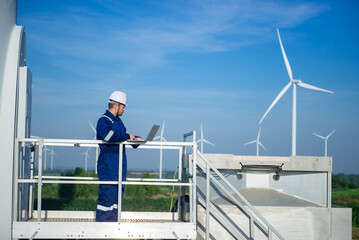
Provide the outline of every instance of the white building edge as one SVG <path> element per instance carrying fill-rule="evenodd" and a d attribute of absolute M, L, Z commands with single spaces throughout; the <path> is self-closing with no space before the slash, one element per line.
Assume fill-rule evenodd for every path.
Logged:
<path fill-rule="evenodd" d="M 179 176 L 177 180 L 165 179 L 149 183 L 138 179 L 129 179 L 125 182 L 108 183 L 111 184 L 141 184 L 174 185 L 181 186 L 178 195 L 180 199 L 185 199 L 184 185 L 189 187 L 189 199 L 177 207 L 177 212 L 163 213 L 119 212 L 119 221 L 111 223 L 94 223 L 94 211 L 41 211 L 41 200 L 34 208 L 34 186 L 38 185 L 38 196 L 40 200 L 42 183 L 66 183 L 70 182 L 94 184 L 93 179 L 65 179 L 42 176 L 42 146 L 96 147 L 99 141 L 88 140 L 30 139 L 32 75 L 26 65 L 26 42 L 24 27 L 16 25 L 17 0 L 2 0 L 0 4 L 0 130 L 1 136 L 0 159 L 3 172 L 0 176 L 3 192 L 0 226 L 0 239 L 156 239 L 323 239 L 351 239 L 351 209 L 331 206 L 331 193 L 332 157 L 324 157 L 299 156 L 293 157 L 238 156 L 229 154 L 202 154 L 197 151 L 196 132 L 185 134 L 183 142 L 167 142 L 161 146 L 154 142 L 147 143 L 139 148 L 165 148 L 179 151 Z M 185 170 L 190 174 L 189 182 L 185 181 Z"/>

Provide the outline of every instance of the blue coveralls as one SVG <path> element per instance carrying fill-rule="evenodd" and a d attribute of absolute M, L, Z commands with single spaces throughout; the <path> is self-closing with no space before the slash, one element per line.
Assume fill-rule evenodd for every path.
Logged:
<path fill-rule="evenodd" d="M 118 181 L 119 161 L 119 145 L 100 144 L 100 153 L 97 166 L 98 176 L 100 181 Z M 105 221 L 117 221 L 118 197 L 118 185 L 99 185 L 99 194 L 96 213 L 96 221 L 100 222 Z M 98 120 L 96 129 L 97 131 L 97 139 L 112 142 L 120 142 L 131 138 L 126 132 L 126 129 L 122 121 L 119 117 L 115 117 L 112 113 L 107 110 L 105 114 Z M 123 156 L 122 177 L 122 181 L 126 181 L 127 163 L 125 150 L 125 146 L 123 146 Z M 122 197 L 124 190 L 124 185 L 122 185 Z"/>

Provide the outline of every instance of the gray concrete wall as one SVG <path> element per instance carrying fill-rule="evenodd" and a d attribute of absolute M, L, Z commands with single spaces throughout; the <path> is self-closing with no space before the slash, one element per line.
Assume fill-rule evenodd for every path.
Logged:
<path fill-rule="evenodd" d="M 326 173 L 306 172 L 280 172 L 280 179 L 274 182 L 273 177 L 269 177 L 269 187 L 283 192 L 292 195 L 296 196 L 315 203 L 322 205 L 326 205 Z"/>
<path fill-rule="evenodd" d="M 273 226 L 285 239 L 296 240 L 317 240 L 321 239 L 344 240 L 351 240 L 351 214 L 349 215 L 347 209 L 336 209 L 331 213 L 330 209 L 326 208 L 318 208 L 312 207 L 306 208 L 284 207 L 257 207 L 257 210 L 263 215 L 266 220 L 270 222 Z M 249 220 L 236 206 L 220 205 L 221 210 L 225 213 L 228 220 L 237 225 L 238 232 L 242 232 L 247 236 L 249 236 Z M 224 221 L 220 221 L 211 215 L 210 220 L 210 233 L 211 239 L 224 239 L 228 240 L 237 238 L 230 233 L 235 231 L 227 231 L 225 227 Z M 198 205 L 198 239 L 204 239 L 205 233 L 205 209 Z M 256 227 L 254 233 L 254 239 L 267 239 L 263 233 Z M 331 237 L 331 219 L 333 219 L 334 234 Z M 273 239 L 279 239 L 274 236 L 273 234 Z"/>
<path fill-rule="evenodd" d="M 332 240 L 339 240 L 341 239 L 346 240 L 352 239 L 352 210 L 353 209 L 349 208 L 334 207 L 333 209 L 332 207 L 332 224 L 333 228 L 332 233 Z"/>

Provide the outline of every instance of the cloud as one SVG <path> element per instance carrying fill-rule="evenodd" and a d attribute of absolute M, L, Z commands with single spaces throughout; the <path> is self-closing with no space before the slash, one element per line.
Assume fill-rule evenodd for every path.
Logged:
<path fill-rule="evenodd" d="M 27 25 L 31 25 L 32 31 L 29 38 L 36 47 L 45 54 L 67 58 L 76 58 L 92 65 L 97 65 L 93 61 L 112 62 L 122 67 L 123 71 L 132 72 L 144 69 L 166 65 L 168 57 L 174 54 L 184 52 L 220 52 L 229 51 L 245 45 L 252 44 L 273 34 L 273 27 L 290 27 L 295 26 L 319 14 L 327 8 L 323 5 L 312 3 L 291 3 L 242 0 L 244 1 L 167 1 L 159 3 L 153 2 L 140 2 L 143 8 L 137 6 L 116 1 L 96 1 L 86 6 L 67 6 L 59 13 L 54 14 L 50 12 L 29 12 L 22 17 L 22 21 Z M 142 14 L 147 10 L 156 12 Z M 130 11 L 127 15 L 126 10 Z"/>

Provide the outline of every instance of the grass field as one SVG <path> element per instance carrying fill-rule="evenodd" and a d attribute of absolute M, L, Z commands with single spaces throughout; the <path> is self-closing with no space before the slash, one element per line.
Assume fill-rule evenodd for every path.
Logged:
<path fill-rule="evenodd" d="M 333 189 L 332 192 L 332 203 L 335 205 L 343 206 L 347 207 L 352 208 L 352 224 L 353 228 L 358 228 L 359 226 L 359 188 L 355 188 L 357 189 Z M 356 235 L 359 235 L 359 234 L 357 230 Z M 353 235 L 354 237 L 354 233 L 353 231 Z M 359 239 L 359 236 L 358 237 L 357 239 Z"/>
<path fill-rule="evenodd" d="M 359 201 L 359 188 L 355 188 L 357 189 L 333 189 L 332 192 L 332 197 L 335 198 L 348 198 L 357 199 L 355 200 Z"/>

